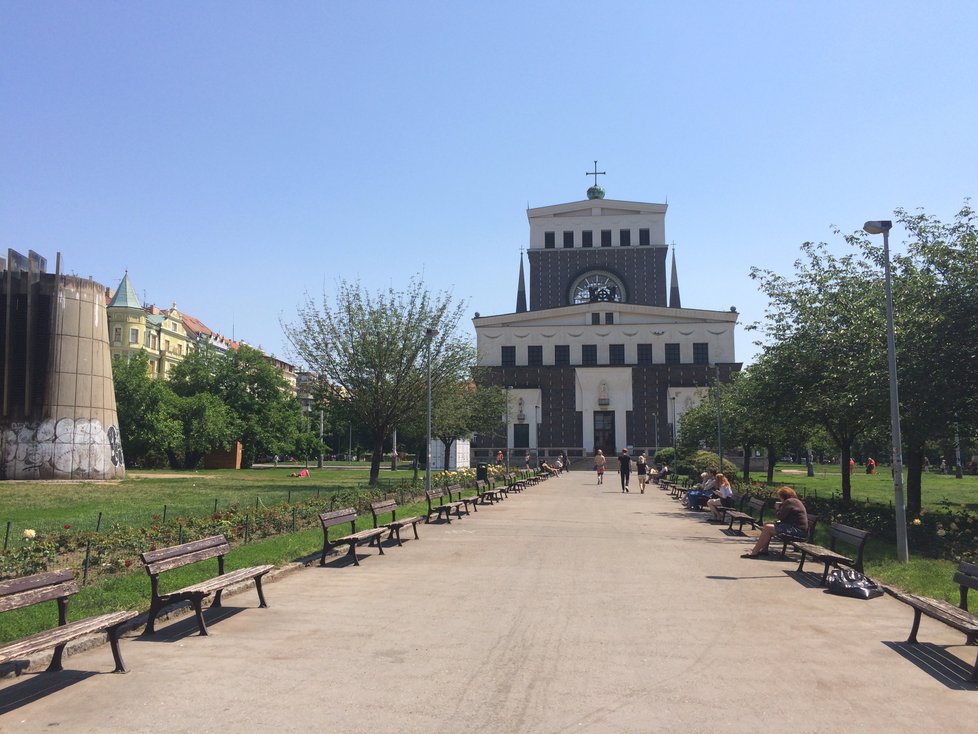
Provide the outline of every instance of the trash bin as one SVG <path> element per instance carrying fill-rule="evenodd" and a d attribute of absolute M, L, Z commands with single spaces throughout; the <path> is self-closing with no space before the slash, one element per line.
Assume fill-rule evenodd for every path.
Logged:
<path fill-rule="evenodd" d="M 488 481 L 488 464 L 484 462 L 479 462 L 476 466 L 476 480 Z"/>

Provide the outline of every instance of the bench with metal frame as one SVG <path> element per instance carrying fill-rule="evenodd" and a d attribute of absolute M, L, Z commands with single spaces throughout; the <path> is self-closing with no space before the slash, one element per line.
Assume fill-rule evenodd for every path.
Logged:
<path fill-rule="evenodd" d="M 447 522 L 451 523 L 451 515 L 453 511 L 457 518 L 461 519 L 461 511 L 464 506 L 463 502 L 452 500 L 451 495 L 441 488 L 435 488 L 425 491 L 427 503 L 427 513 L 425 517 L 425 522 L 430 523 L 432 515 L 436 515 L 438 519 L 444 518 Z M 438 504 L 434 504 L 434 500 L 438 500 Z"/>
<path fill-rule="evenodd" d="M 125 611 L 110 613 L 68 623 L 68 607 L 69 597 L 79 592 L 79 588 L 70 569 L 41 573 L 0 582 L 0 612 L 12 610 L 54 600 L 58 607 L 58 626 L 0 646 L 0 664 L 11 662 L 54 648 L 52 660 L 46 670 L 52 672 L 63 670 L 63 653 L 67 644 L 88 635 L 103 632 L 107 634 L 115 664 L 114 672 L 127 673 L 119 648 L 119 628 L 139 614 L 135 611 Z"/>
<path fill-rule="evenodd" d="M 749 522 L 753 530 L 764 524 L 764 513 L 768 504 L 768 499 L 757 497 L 750 497 L 744 511 L 727 509 L 726 515 L 729 519 L 729 523 L 728 530 L 733 531 L 733 522 L 739 522 L 738 532 L 742 533 L 744 524 Z"/>
<path fill-rule="evenodd" d="M 870 532 L 839 523 L 832 523 L 829 529 L 830 547 L 826 548 L 812 543 L 800 541 L 791 541 L 791 545 L 802 554 L 797 572 L 801 574 L 807 557 L 824 564 L 824 570 L 819 584 L 824 586 L 831 566 L 849 566 L 862 573 L 864 549 L 870 535 Z M 837 552 L 836 547 L 840 542 L 855 548 L 855 560 Z"/>
<path fill-rule="evenodd" d="M 355 565 L 359 566 L 359 562 L 356 552 L 357 547 L 365 542 L 378 548 L 381 556 L 385 553 L 381 541 L 382 534 L 388 530 L 382 527 L 365 529 L 360 531 L 356 531 L 356 521 L 358 516 L 354 508 L 351 507 L 319 514 L 324 535 L 324 542 L 319 566 L 325 566 L 327 554 L 340 545 L 348 545 L 348 555 L 352 557 Z M 350 522 L 350 532 L 345 535 L 330 541 L 329 536 L 329 528 Z"/>
<path fill-rule="evenodd" d="M 176 603 L 189 601 L 194 609 L 200 635 L 205 637 L 208 633 L 202 610 L 202 601 L 213 594 L 211 608 L 220 608 L 223 590 L 233 585 L 254 579 L 261 609 L 267 607 L 262 588 L 262 579 L 275 565 L 264 565 L 239 569 L 225 573 L 225 554 L 230 551 L 229 543 L 222 534 L 199 540 L 142 553 L 141 557 L 151 581 L 151 602 L 147 624 L 143 635 L 155 634 L 155 620 L 162 609 Z M 164 572 L 216 557 L 218 564 L 218 575 L 205 581 L 167 593 L 160 593 L 160 575 Z"/>
<path fill-rule="evenodd" d="M 424 519 L 420 516 L 413 516 L 397 519 L 397 504 L 394 499 L 371 502 L 370 505 L 374 528 L 385 528 L 389 530 L 388 540 L 394 538 L 397 542 L 398 546 L 402 546 L 400 531 L 403 527 L 412 526 L 415 539 L 419 539 L 417 525 Z M 379 515 L 391 514 L 391 522 L 379 523 Z"/>

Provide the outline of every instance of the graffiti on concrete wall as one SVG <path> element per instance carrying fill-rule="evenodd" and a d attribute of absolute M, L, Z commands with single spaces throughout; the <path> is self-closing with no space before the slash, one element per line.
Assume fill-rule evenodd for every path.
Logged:
<path fill-rule="evenodd" d="M 2 431 L 2 448 L 0 452 L 0 479 L 111 479 L 122 475 L 124 464 L 118 428 L 110 425 L 106 431 L 99 420 L 62 418 L 45 420 L 37 424 L 14 423 Z"/>

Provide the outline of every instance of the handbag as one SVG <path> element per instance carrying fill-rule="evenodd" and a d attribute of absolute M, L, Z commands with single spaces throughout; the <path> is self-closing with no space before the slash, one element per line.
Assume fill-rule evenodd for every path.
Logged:
<path fill-rule="evenodd" d="M 860 599 L 868 599 L 882 596 L 884 592 L 880 584 L 856 570 L 847 568 L 833 570 L 828 578 L 827 587 L 828 593 Z"/>

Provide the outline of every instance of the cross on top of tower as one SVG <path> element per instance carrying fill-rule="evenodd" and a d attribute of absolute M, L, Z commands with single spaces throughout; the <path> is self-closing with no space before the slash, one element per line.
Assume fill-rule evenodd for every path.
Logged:
<path fill-rule="evenodd" d="M 590 172 L 586 172 L 586 175 L 590 176 L 594 176 L 594 185 L 587 190 L 587 195 L 589 199 L 603 199 L 605 195 L 604 189 L 597 184 L 597 175 L 607 175 L 606 172 L 601 172 L 597 171 L 597 162 L 595 159 L 594 164 L 594 170 Z"/>
<path fill-rule="evenodd" d="M 594 171 L 590 172 L 586 172 L 585 175 L 594 176 L 594 186 L 598 186 L 597 177 L 599 175 L 607 175 L 606 172 L 597 172 L 597 162 L 595 159 L 594 164 Z"/>

